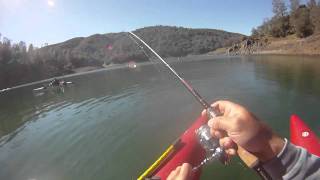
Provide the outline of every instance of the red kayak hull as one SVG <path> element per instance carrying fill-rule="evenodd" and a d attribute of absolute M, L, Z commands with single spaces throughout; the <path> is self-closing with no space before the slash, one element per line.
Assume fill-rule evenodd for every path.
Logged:
<path fill-rule="evenodd" d="M 178 166 L 184 163 L 189 163 L 193 166 L 197 165 L 203 160 L 205 156 L 205 152 L 199 144 L 197 140 L 195 135 L 195 131 L 202 125 L 207 122 L 207 117 L 203 116 L 197 119 L 192 125 L 192 126 L 183 133 L 178 140 L 175 144 L 178 148 L 176 148 L 174 153 L 170 155 L 164 163 L 153 172 L 151 176 L 163 180 L 167 179 L 168 175 Z M 292 115 L 290 119 L 290 137 L 291 143 L 304 148 L 311 153 L 315 155 L 320 156 L 320 143 L 319 139 L 313 131 L 296 115 Z M 200 179 L 201 169 L 198 172 L 194 173 L 192 179 L 196 180 Z"/>
<path fill-rule="evenodd" d="M 155 174 L 156 177 L 160 177 L 161 179 L 162 180 L 166 179 L 172 170 L 176 169 L 176 167 L 184 163 L 189 163 L 193 166 L 197 165 L 203 160 L 205 156 L 205 152 L 199 144 L 196 138 L 195 133 L 196 129 L 197 129 L 202 125 L 207 122 L 207 118 L 205 116 L 201 116 L 203 117 L 200 117 L 193 123 L 191 127 L 184 132 L 180 137 L 180 145 L 181 145 L 177 151 L 167 163 L 159 170 Z M 200 179 L 201 171 L 200 169 L 199 171 L 193 174 L 193 178 L 191 179 L 195 180 Z"/>
<path fill-rule="evenodd" d="M 320 143 L 319 139 L 315 133 L 304 123 L 302 119 L 301 119 L 296 115 L 292 115 L 290 119 L 290 137 L 291 143 L 304 148 L 309 152 L 312 154 L 319 156 L 320 156 Z"/>

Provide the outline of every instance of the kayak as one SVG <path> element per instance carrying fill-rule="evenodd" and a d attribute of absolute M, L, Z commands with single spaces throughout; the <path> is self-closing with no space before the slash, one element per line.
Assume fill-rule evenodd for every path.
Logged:
<path fill-rule="evenodd" d="M 147 169 L 137 180 L 143 180 L 147 178 L 160 178 L 161 180 L 165 180 L 172 170 L 177 169 L 175 168 L 183 163 L 189 163 L 193 166 L 198 166 L 205 157 L 205 151 L 200 145 L 195 135 L 195 131 L 202 125 L 207 122 L 207 116 L 200 116 L 176 141 L 160 156 L 158 160 Z M 192 179 L 199 179 L 201 174 L 201 169 L 194 173 Z"/>
<path fill-rule="evenodd" d="M 47 86 L 46 85 L 38 88 L 33 89 L 33 91 L 41 91 L 46 90 L 50 88 L 62 87 L 65 86 L 73 84 L 73 82 L 69 81 L 64 81 L 60 84 L 62 85 L 56 86 L 49 86 L 51 85 Z"/>
<path fill-rule="evenodd" d="M 198 142 L 194 132 L 202 125 L 207 122 L 207 116 L 201 116 L 163 153 L 143 174 L 138 177 L 138 180 L 150 179 L 151 180 L 165 180 L 172 170 L 176 169 L 176 167 L 184 163 L 190 163 L 193 167 L 199 165 L 205 157 L 205 152 Z M 318 138 L 314 132 L 296 115 L 292 115 L 290 119 L 290 141 L 294 144 L 298 146 L 302 147 L 306 149 L 311 153 L 320 156 L 320 143 Z M 201 168 L 193 174 L 192 180 L 196 180 L 200 179 L 201 172 Z"/>
<path fill-rule="evenodd" d="M 290 119 L 290 140 L 292 144 L 305 148 L 309 153 L 316 155 L 320 157 L 320 141 L 316 134 L 310 129 L 306 123 L 296 115 L 292 115 Z"/>

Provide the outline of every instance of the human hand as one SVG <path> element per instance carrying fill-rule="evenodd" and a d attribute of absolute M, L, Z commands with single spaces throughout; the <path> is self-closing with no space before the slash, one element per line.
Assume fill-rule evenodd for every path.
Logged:
<path fill-rule="evenodd" d="M 228 101 L 218 101 L 212 104 L 212 106 L 215 110 L 221 114 L 221 116 L 216 117 L 208 121 L 208 125 L 210 126 L 212 136 L 220 139 L 220 144 L 225 150 L 227 154 L 232 155 L 237 155 L 236 151 L 238 146 L 240 146 L 246 150 L 257 156 L 261 161 L 266 161 L 272 158 L 278 154 L 282 149 L 284 145 L 284 140 L 271 131 L 271 129 L 261 122 L 250 112 L 242 106 Z M 203 115 L 206 113 L 204 110 Z"/>
<path fill-rule="evenodd" d="M 192 171 L 191 165 L 187 163 L 183 163 L 185 164 L 182 164 L 182 166 L 178 166 L 176 169 L 171 172 L 167 178 L 167 180 L 187 180 L 191 179 L 191 175 Z"/>

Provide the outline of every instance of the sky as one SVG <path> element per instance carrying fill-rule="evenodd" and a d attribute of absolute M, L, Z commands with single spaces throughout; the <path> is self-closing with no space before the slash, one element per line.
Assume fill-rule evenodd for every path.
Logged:
<path fill-rule="evenodd" d="M 84 37 L 98 33 L 102 34 L 112 32 L 129 31 L 146 26 L 161 25 L 170 25 L 187 27 L 192 28 L 209 28 L 218 29 L 250 35 L 252 28 L 261 24 L 265 18 L 272 16 L 272 9 L 271 0 L 0 0 L 0 33 L 14 42 L 24 41 L 28 43 L 32 43 L 39 47 L 45 43 L 54 44 L 76 37 Z"/>

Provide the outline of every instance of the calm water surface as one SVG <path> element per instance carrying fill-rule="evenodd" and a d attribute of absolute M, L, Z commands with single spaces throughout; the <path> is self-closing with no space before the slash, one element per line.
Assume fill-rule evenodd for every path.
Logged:
<path fill-rule="evenodd" d="M 113 179 L 134 179 L 160 155 L 162 151 L 186 129 L 200 113 L 202 109 L 182 87 L 163 74 L 159 74 L 153 66 L 147 65 L 133 69 L 123 68 L 72 77 L 68 79 L 75 82 L 74 86 L 66 88 L 64 93 L 56 90 L 33 94 L 32 89 L 38 85 L 17 89 L 0 95 L 0 179 L 17 180 L 53 180 L 58 179 L 65 180 L 74 179 L 81 180 L 94 179 L 98 180 Z M 261 56 L 261 57 L 225 58 L 194 62 L 177 63 L 173 64 L 181 74 L 193 84 L 205 98 L 211 101 L 222 99 L 228 99 L 245 105 L 283 136 L 288 137 L 288 117 L 293 113 L 300 115 L 315 131 L 319 133 L 320 120 L 320 57 Z M 217 163 L 205 168 L 202 179 L 258 179 L 255 175 L 236 159 L 228 166 L 224 166 Z"/>

